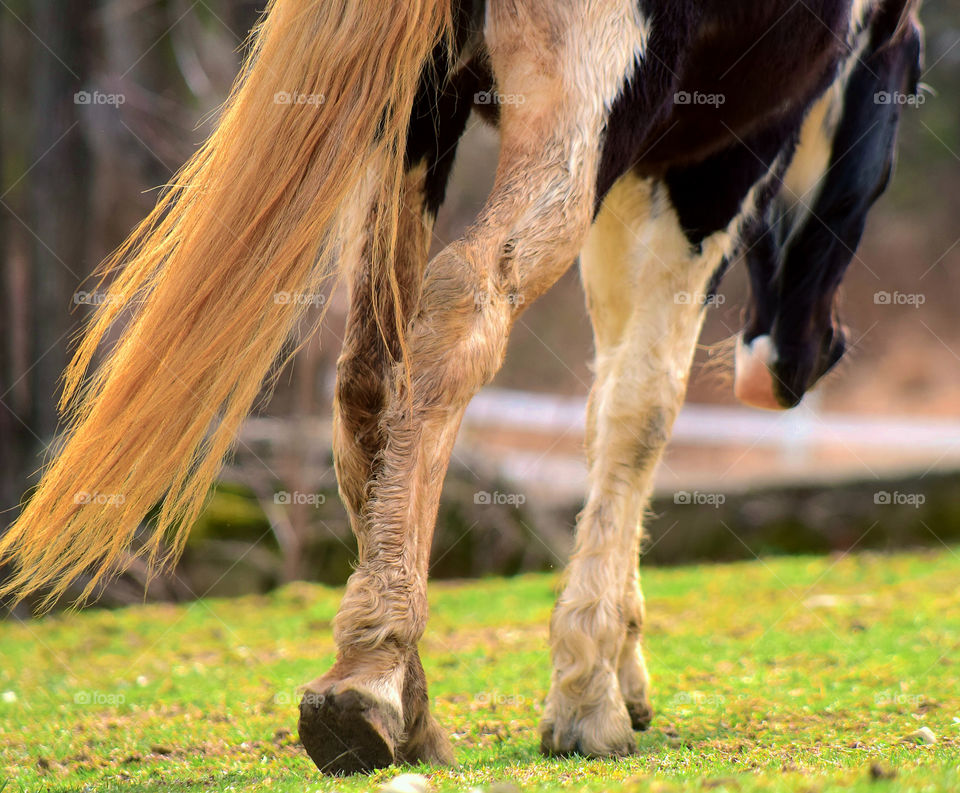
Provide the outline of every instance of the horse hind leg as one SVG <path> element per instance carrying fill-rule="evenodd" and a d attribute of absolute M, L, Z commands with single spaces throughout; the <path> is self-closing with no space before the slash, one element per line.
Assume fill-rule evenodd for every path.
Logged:
<path fill-rule="evenodd" d="M 355 263 L 350 274 L 350 306 L 344 344 L 338 361 L 334 414 L 334 461 L 340 491 L 363 559 L 371 542 L 367 505 L 370 490 L 377 477 L 377 461 L 386 440 L 380 425 L 396 360 L 401 356 L 393 291 L 383 267 L 373 267 L 374 240 L 362 233 L 363 218 L 357 218 L 359 247 L 351 253 Z M 381 699 L 361 686 L 334 685 L 363 675 L 358 665 L 342 652 L 333 670 L 309 684 L 300 707 L 300 737 L 310 756 L 322 771 L 345 774 L 391 764 L 394 760 L 449 764 L 453 758 L 448 739 L 429 713 L 426 678 L 415 646 L 406 655 L 396 682 L 400 693 L 385 709 Z M 470 74 L 447 85 L 442 96 L 434 86 L 424 85 L 411 127 L 394 268 L 400 299 L 400 325 L 406 325 L 417 304 L 436 213 L 442 198 L 458 141 L 466 123 L 470 102 L 460 97 L 474 94 Z M 430 112 L 426 119 L 420 116 L 420 104 Z"/>
<path fill-rule="evenodd" d="M 519 312 L 554 283 L 575 259 L 592 220 L 600 146 L 607 110 L 634 59 L 641 32 L 630 26 L 633 4 L 534 4 L 519 15 L 525 25 L 517 27 L 518 2 L 493 0 L 488 7 L 487 42 L 499 94 L 525 99 L 500 107 L 501 151 L 494 188 L 474 227 L 435 257 L 426 269 L 417 307 L 406 330 L 408 380 L 403 365 L 395 366 L 380 421 L 383 443 L 363 511 L 364 533 L 360 562 L 350 581 L 334 625 L 339 657 L 333 670 L 311 688 L 321 702 L 312 754 L 336 758 L 352 740 L 364 742 L 352 755 L 369 768 L 382 763 L 401 741 L 405 677 L 426 623 L 426 584 L 430 546 L 442 482 L 461 417 L 471 396 L 494 375 L 502 360 L 509 331 Z M 612 58 L 612 45 L 619 61 L 580 75 L 567 74 L 571 68 Z"/>
<path fill-rule="evenodd" d="M 341 498 L 348 512 L 362 558 L 369 541 L 370 528 L 365 513 L 367 495 L 376 475 L 376 461 L 383 445 L 380 421 L 394 358 L 399 356 L 399 344 L 394 330 L 396 321 L 390 285 L 381 268 L 371 267 L 372 240 L 366 238 L 351 279 L 349 313 L 343 347 L 337 365 L 337 379 L 334 406 L 334 461 Z M 388 765 L 399 759 L 444 764 L 453 762 L 448 740 L 429 714 L 425 677 L 415 648 L 407 659 L 398 683 L 402 695 L 387 711 L 378 698 L 357 687 L 332 688 L 328 682 L 358 673 L 343 657 L 331 671 L 309 684 L 300 706 L 299 733 L 305 748 L 320 770 L 329 773 L 354 773 Z M 416 304 L 430 240 L 431 218 L 424 208 L 425 164 L 407 170 L 394 271 L 402 298 L 401 319 L 404 323 Z"/>
<path fill-rule="evenodd" d="M 356 262 L 350 273 L 350 302 L 344 340 L 338 360 L 333 413 L 333 452 L 339 490 L 358 541 L 362 543 L 367 532 L 363 514 L 367 488 L 375 476 L 375 460 L 383 444 L 379 423 L 387 393 L 387 385 L 394 359 L 401 354 L 396 329 L 397 317 L 385 268 L 374 267 L 371 260 L 375 241 L 361 232 L 361 250 L 350 256 Z M 397 249 L 393 269 L 401 298 L 400 321 L 405 322 L 417 300 L 429 246 L 430 228 L 423 209 L 424 167 L 418 166 L 407 171 L 404 182 L 402 210 L 398 226 Z"/>

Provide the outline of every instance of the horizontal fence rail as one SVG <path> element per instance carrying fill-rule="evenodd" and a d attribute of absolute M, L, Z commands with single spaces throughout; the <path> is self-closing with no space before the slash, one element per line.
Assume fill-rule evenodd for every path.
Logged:
<path fill-rule="evenodd" d="M 702 405 L 687 405 L 683 407 L 674 426 L 671 442 L 675 444 L 722 445 L 730 443 L 779 447 L 801 444 L 838 444 L 858 448 L 921 449 L 933 452 L 960 451 L 960 421 L 822 413 L 802 404 L 792 411 L 768 412 L 744 408 Z M 559 433 L 576 431 L 582 433 L 585 427 L 586 399 L 500 389 L 488 389 L 479 393 L 468 406 L 464 422 L 473 427 L 492 426 L 526 432 Z"/>

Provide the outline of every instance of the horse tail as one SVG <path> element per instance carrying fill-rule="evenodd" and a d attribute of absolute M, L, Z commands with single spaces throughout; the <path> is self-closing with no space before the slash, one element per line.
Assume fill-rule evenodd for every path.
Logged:
<path fill-rule="evenodd" d="M 419 79 L 435 47 L 449 41 L 451 0 L 404 0 L 383 5 L 382 0 L 271 0 L 252 36 L 250 51 L 211 136 L 164 189 L 154 210 L 104 265 L 99 277 L 115 272 L 65 374 L 61 408 L 66 420 L 65 440 L 19 517 L 0 540 L 0 561 L 15 568 L 0 592 L 17 600 L 41 590 L 47 607 L 83 572 L 90 573 L 79 600 L 85 600 L 108 575 L 122 567 L 139 526 L 150 513 L 150 534 L 136 553 L 146 556 L 152 569 L 177 558 L 239 428 L 265 384 L 274 382 L 277 358 L 311 304 L 301 296 L 320 292 L 345 266 L 338 255 L 349 218 L 361 216 L 375 224 L 376 262 L 393 262 L 408 124 Z M 129 322 L 94 374 L 86 377 L 99 345 L 120 317 Z M 397 283 L 391 270 L 385 283 Z"/>

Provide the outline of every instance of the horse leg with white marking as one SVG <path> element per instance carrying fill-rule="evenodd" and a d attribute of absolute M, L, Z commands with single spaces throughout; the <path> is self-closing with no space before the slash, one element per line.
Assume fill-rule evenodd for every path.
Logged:
<path fill-rule="evenodd" d="M 557 7 L 540 3 L 494 2 L 488 7 L 486 41 L 499 95 L 518 99 L 500 107 L 501 151 L 494 188 L 475 226 L 434 258 L 427 267 L 415 313 L 406 331 L 406 363 L 395 366 L 381 420 L 383 446 L 364 512 L 367 525 L 358 568 L 350 580 L 334 627 L 339 656 L 332 670 L 312 684 L 301 714 L 301 737 L 319 767 L 333 771 L 384 765 L 396 758 L 405 720 L 404 678 L 426 623 L 426 587 L 430 544 L 442 482 L 460 420 L 470 398 L 500 367 L 510 329 L 519 311 L 553 284 L 575 259 L 591 224 L 601 136 L 608 106 L 635 59 L 641 38 L 632 3 L 614 2 Z M 600 67 L 583 73 L 585 61 Z"/>
<path fill-rule="evenodd" d="M 367 510 L 368 496 L 379 472 L 378 460 L 386 439 L 380 422 L 390 389 L 393 365 L 404 356 L 399 330 L 408 323 L 419 298 L 435 217 L 443 195 L 459 139 L 465 127 L 480 74 L 468 69 L 448 79 L 441 62 L 424 74 L 414 107 L 407 141 L 406 167 L 397 232 L 397 246 L 392 267 L 376 266 L 374 259 L 385 246 L 378 248 L 365 217 L 353 217 L 356 226 L 344 238 L 361 240 L 358 249 L 344 252 L 354 263 L 350 268 L 350 309 L 342 352 L 339 358 L 334 413 L 334 459 L 341 496 L 347 508 L 362 559 L 371 543 L 371 526 Z M 402 738 L 395 748 L 396 758 L 406 762 L 452 763 L 453 757 L 448 739 L 429 713 L 426 680 L 418 653 L 415 647 L 408 655 L 401 682 Z M 317 717 L 319 701 L 309 690 L 301 707 L 300 734 L 308 750 L 325 743 L 337 726 Z M 335 762 L 333 770 L 363 769 L 378 762 L 348 751 Z M 425 546 L 418 552 L 429 556 L 429 536 L 424 532 L 417 540 Z M 316 757 L 318 764 L 330 760 L 326 753 Z M 379 758 L 388 763 L 391 757 L 388 751 Z M 397 281 L 390 285 L 391 271 Z"/>
<path fill-rule="evenodd" d="M 338 361 L 333 434 L 334 461 L 341 498 L 347 509 L 362 558 L 369 543 L 370 527 L 364 511 L 368 489 L 376 474 L 376 458 L 383 445 L 380 418 L 387 395 L 391 365 L 400 355 L 391 289 L 383 268 L 371 268 L 373 240 L 360 234 L 363 246 L 350 277 L 350 307 L 343 347 Z M 415 304 L 427 259 L 433 216 L 424 209 L 424 167 L 418 166 L 407 171 L 398 230 L 398 248 L 393 269 L 401 299 L 399 309 L 404 323 Z M 451 763 L 453 758 L 448 740 L 428 712 L 427 689 L 419 657 L 415 651 L 410 655 L 402 681 L 403 701 L 403 740 L 396 748 L 397 756 L 407 762 Z M 312 717 L 319 704 L 309 690 L 301 706 L 300 736 L 309 753 L 317 740 L 318 721 Z M 364 759 L 352 756 L 348 740 L 336 765 L 336 770 L 362 770 L 370 764 Z M 320 741 L 328 739 L 327 729 L 337 729 L 336 723 L 322 725 Z M 384 762 L 391 761 L 390 755 L 383 755 Z"/>
<path fill-rule="evenodd" d="M 704 297 L 709 280 L 724 255 L 730 235 L 722 231 L 703 240 L 700 253 L 694 253 L 670 205 L 653 206 L 666 195 L 653 181 L 630 174 L 621 178 L 608 195 L 581 256 L 582 272 L 596 341 L 596 379 L 589 398 L 587 429 L 590 483 L 586 505 L 578 520 L 575 548 L 551 622 L 551 646 L 554 670 L 541 732 L 543 751 L 552 754 L 578 753 L 590 756 L 625 755 L 635 751 L 634 729 L 646 729 L 651 717 L 647 673 L 640 644 L 644 608 L 639 585 L 638 562 L 642 514 L 651 490 L 653 474 L 685 392 L 687 378 L 704 313 Z"/>

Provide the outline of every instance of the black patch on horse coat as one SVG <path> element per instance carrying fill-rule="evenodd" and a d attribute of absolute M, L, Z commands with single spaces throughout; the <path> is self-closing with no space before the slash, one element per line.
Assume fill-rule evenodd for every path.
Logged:
<path fill-rule="evenodd" d="M 787 0 L 755 0 L 749 3 L 731 3 L 727 0 L 686 0 L 674 3 L 640 0 L 640 10 L 650 22 L 650 33 L 643 59 L 625 84 L 611 111 L 597 178 L 597 206 L 620 175 L 633 168 L 639 175 L 663 178 L 672 170 L 693 168 L 719 156 L 701 175 L 717 180 L 700 186 L 704 198 L 727 209 L 691 208 L 691 232 L 703 234 L 704 226 L 723 228 L 736 211 L 723 224 L 718 218 L 740 204 L 747 190 L 733 172 L 748 163 L 737 147 L 764 144 L 755 160 L 774 159 L 777 129 L 783 145 L 789 140 L 791 129 L 799 124 L 806 108 L 833 80 L 839 60 L 844 54 L 849 18 L 849 0 L 820 0 L 798 3 Z M 709 96 L 723 98 L 709 105 L 697 99 Z"/>
<path fill-rule="evenodd" d="M 435 216 L 443 202 L 459 139 L 464 132 L 475 97 L 479 92 L 489 90 L 492 78 L 482 52 L 482 32 L 484 5 L 483 0 L 462 0 L 454 3 L 454 57 L 471 58 L 465 66 L 454 72 L 450 71 L 451 55 L 442 43 L 434 49 L 432 58 L 421 75 L 409 122 L 405 166 L 409 169 L 425 161 L 427 165 L 425 185 L 425 209 Z"/>
<path fill-rule="evenodd" d="M 786 118 L 745 140 L 738 140 L 725 150 L 697 164 L 672 168 L 665 173 L 664 181 L 669 191 L 670 200 L 677 214 L 681 227 L 691 244 L 698 245 L 708 236 L 727 227 L 740 212 L 743 201 L 752 187 L 762 180 L 773 169 L 778 157 L 783 154 L 788 158 L 796 144 L 796 132 L 802 121 L 802 111 L 796 110 Z"/>
<path fill-rule="evenodd" d="M 784 145 L 779 157 L 765 175 L 754 187 L 754 202 L 756 211 L 743 218 L 740 228 L 740 234 L 734 254 L 724 257 L 717 269 L 711 276 L 706 292 L 708 299 L 704 306 L 711 304 L 709 298 L 715 297 L 718 292 L 720 283 L 737 255 L 736 251 L 749 250 L 756 246 L 761 246 L 765 244 L 774 245 L 774 239 L 766 239 L 769 229 L 762 218 L 766 210 L 779 192 L 782 182 L 798 143 L 800 127 L 794 129 Z"/>

